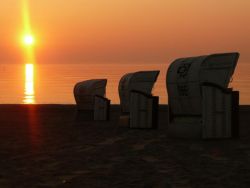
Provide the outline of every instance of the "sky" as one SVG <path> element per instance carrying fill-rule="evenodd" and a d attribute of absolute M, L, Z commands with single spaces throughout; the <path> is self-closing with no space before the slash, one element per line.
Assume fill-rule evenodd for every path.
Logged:
<path fill-rule="evenodd" d="M 134 62 L 167 62 L 175 59 L 179 57 L 183 57 L 225 52 L 237 51 L 241 53 L 241 62 L 250 62 L 250 0 L 69 0 L 29 0 L 29 10 L 30 26 L 36 41 L 34 48 L 37 63 L 45 63 L 52 62 L 56 63 L 75 62 L 115 62 L 119 63 Z M 2 0 L 0 3 L 0 63 L 25 63 L 23 46 L 20 41 L 24 30 L 22 0 Z"/>

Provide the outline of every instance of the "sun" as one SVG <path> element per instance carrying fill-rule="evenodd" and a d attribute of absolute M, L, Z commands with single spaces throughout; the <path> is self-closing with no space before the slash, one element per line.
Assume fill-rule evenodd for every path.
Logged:
<path fill-rule="evenodd" d="M 23 42 L 26 46 L 30 46 L 34 44 L 34 37 L 32 35 L 28 34 L 29 35 L 25 35 L 23 38 Z"/>

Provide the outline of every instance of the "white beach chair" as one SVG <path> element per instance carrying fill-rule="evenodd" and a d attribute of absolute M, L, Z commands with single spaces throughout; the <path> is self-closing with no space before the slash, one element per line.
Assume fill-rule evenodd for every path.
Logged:
<path fill-rule="evenodd" d="M 107 79 L 91 79 L 93 80 L 88 80 L 77 83 L 74 88 L 74 93 L 75 99 L 77 106 L 78 111 L 85 111 L 85 114 L 89 113 L 91 117 L 94 118 L 94 113 L 97 120 L 98 119 L 103 119 L 100 114 L 105 113 L 109 113 L 107 112 L 100 112 L 100 109 L 105 110 L 102 108 L 99 107 L 104 105 L 100 98 L 104 99 L 106 92 Z M 110 108 L 108 107 L 104 108 L 107 110 Z M 111 103 L 104 103 L 108 105 Z M 96 96 L 100 96 L 98 97 L 96 99 Z"/>
<path fill-rule="evenodd" d="M 238 119 L 239 92 L 227 88 L 236 66 L 239 55 L 238 53 L 227 53 L 223 54 L 215 54 L 204 56 L 176 59 L 169 67 L 167 73 L 167 78 L 166 82 L 168 95 L 169 115 L 169 130 L 170 134 L 179 137 L 213 138 L 226 138 L 238 136 Z"/>
<path fill-rule="evenodd" d="M 131 73 L 125 74 L 120 80 L 118 89 L 119 91 L 120 102 L 121 110 L 121 115 L 119 121 L 119 125 L 124 126 L 128 126 L 130 123 L 130 105 L 131 99 L 130 101 L 131 92 L 132 90 L 136 90 L 136 91 L 145 93 L 146 94 L 151 95 L 151 92 L 155 82 L 156 82 L 158 76 L 160 71 L 156 70 L 158 71 L 142 71 Z"/>
<path fill-rule="evenodd" d="M 121 107 L 121 112 L 124 113 L 129 113 L 130 109 L 130 92 L 133 90 L 135 90 L 143 92 L 146 94 L 151 94 L 152 89 L 156 81 L 160 71 L 156 70 L 158 71 L 142 71 L 131 73 L 125 74 L 120 80 L 118 90 L 119 90 L 119 94 Z"/>

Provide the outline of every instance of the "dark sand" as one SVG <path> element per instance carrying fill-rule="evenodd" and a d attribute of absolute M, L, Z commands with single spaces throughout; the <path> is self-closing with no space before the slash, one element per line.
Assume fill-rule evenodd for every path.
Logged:
<path fill-rule="evenodd" d="M 167 113 L 166 106 L 160 106 L 160 127 L 156 130 L 135 130 L 118 126 L 119 107 L 112 107 L 111 121 L 105 122 L 75 121 L 75 105 L 36 105 L 32 106 L 18 105 L 0 105 L 0 187 L 76 187 L 100 187 L 118 188 L 141 187 L 148 188 L 155 187 L 164 188 L 195 187 L 199 188 L 206 187 L 250 187 L 250 106 L 241 106 L 240 113 L 240 139 L 214 140 L 209 141 L 172 139 L 166 135 L 167 127 Z"/>

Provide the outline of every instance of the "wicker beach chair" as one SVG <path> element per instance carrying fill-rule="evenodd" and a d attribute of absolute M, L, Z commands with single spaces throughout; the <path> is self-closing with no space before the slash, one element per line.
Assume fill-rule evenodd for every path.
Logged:
<path fill-rule="evenodd" d="M 109 110 L 109 106 L 110 102 L 109 100 L 105 98 L 106 90 L 107 79 L 91 79 L 93 80 L 88 80 L 77 83 L 74 88 L 74 95 L 77 106 L 78 111 L 85 112 L 85 114 L 89 114 L 93 119 L 100 120 L 105 120 L 106 116 L 108 120 L 107 114 L 108 116 L 108 112 L 104 112 L 105 110 Z"/>
<path fill-rule="evenodd" d="M 169 113 L 169 134 L 178 137 L 211 138 L 225 138 L 236 137 L 238 134 L 238 120 L 239 92 L 228 88 L 228 85 L 233 74 L 239 57 L 239 53 L 226 53 L 222 54 L 215 54 L 203 56 L 177 59 L 169 66 L 167 73 L 167 78 L 166 83 L 168 95 Z"/>
<path fill-rule="evenodd" d="M 155 82 L 156 82 L 158 76 L 160 71 L 156 70 L 157 71 L 142 71 L 131 73 L 125 74 L 120 80 L 118 90 L 119 90 L 119 94 L 121 107 L 121 111 L 122 115 L 121 114 L 120 120 L 122 120 L 126 122 L 129 122 L 130 104 L 130 99 L 131 91 L 134 90 L 150 95 Z"/>

